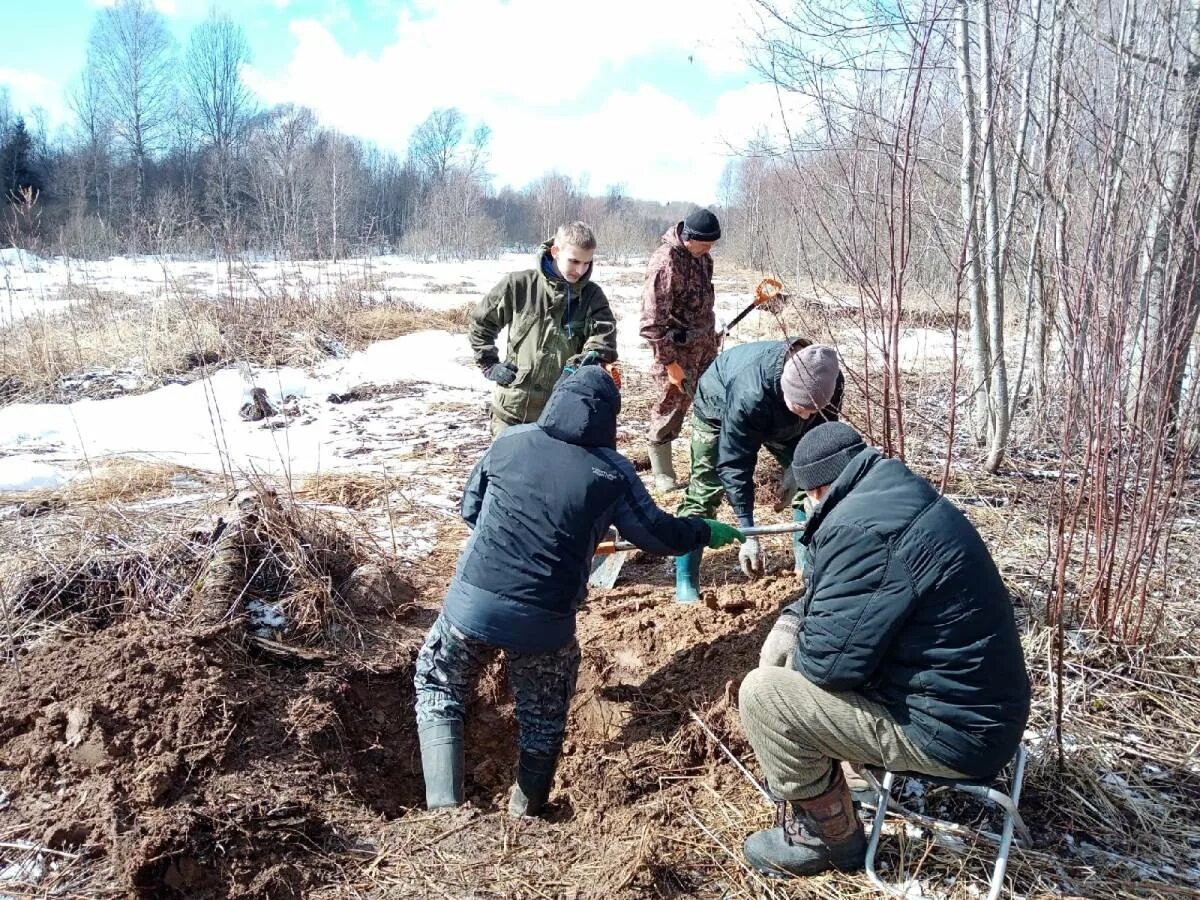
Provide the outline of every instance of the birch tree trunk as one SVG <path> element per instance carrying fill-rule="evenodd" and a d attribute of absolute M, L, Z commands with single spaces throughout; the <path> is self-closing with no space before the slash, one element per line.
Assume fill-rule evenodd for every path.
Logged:
<path fill-rule="evenodd" d="M 959 181 L 962 224 L 965 232 L 965 255 L 964 264 L 966 289 L 971 316 L 973 371 L 972 393 L 974 412 L 974 432 L 977 442 L 984 443 L 988 437 L 991 415 L 989 376 L 991 365 L 987 311 L 980 272 L 978 223 L 976 211 L 976 166 L 978 135 L 976 116 L 974 74 L 971 59 L 971 12 L 968 0 L 956 0 L 957 16 L 956 26 L 957 62 L 961 100 L 962 138 Z"/>
<path fill-rule="evenodd" d="M 1010 420 L 1004 332 L 1004 297 L 998 191 L 995 160 L 995 135 L 998 113 L 995 102 L 996 76 L 993 58 L 992 18 L 990 0 L 975 0 L 978 12 L 980 54 L 979 81 L 980 115 L 983 127 L 982 185 L 984 252 L 986 283 L 988 336 L 991 359 L 988 371 L 987 389 L 990 395 L 990 419 L 986 468 L 990 472 L 997 471 L 1003 459 L 1008 437 Z"/>

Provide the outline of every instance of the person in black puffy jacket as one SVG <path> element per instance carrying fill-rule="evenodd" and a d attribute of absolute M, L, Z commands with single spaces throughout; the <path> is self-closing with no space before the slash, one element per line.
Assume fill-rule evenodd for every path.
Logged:
<path fill-rule="evenodd" d="M 758 869 L 775 874 L 809 875 L 831 868 L 857 868 L 863 864 L 865 841 L 839 761 L 945 777 L 987 778 L 998 773 L 1014 756 L 1029 714 L 1030 686 L 1009 594 L 981 537 L 962 513 L 899 460 L 885 458 L 845 423 L 826 423 L 808 432 L 798 444 L 792 464 L 794 479 L 815 506 L 802 538 L 808 549 L 811 573 L 803 599 L 786 608 L 763 644 L 759 667 L 747 675 L 740 688 L 740 709 L 747 735 L 772 789 L 784 805 L 783 826 L 756 832 L 745 843 L 746 858 Z"/>

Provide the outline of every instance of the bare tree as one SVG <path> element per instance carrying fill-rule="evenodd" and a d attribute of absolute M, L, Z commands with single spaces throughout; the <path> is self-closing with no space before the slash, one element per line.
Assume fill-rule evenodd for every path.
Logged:
<path fill-rule="evenodd" d="M 165 134 L 173 109 L 173 42 L 163 16 L 146 0 L 119 0 L 113 7 L 100 10 L 89 37 L 88 66 L 115 132 L 131 156 L 135 168 L 131 207 L 133 219 L 138 220 L 144 212 L 146 163 Z"/>
<path fill-rule="evenodd" d="M 580 197 L 570 178 L 557 172 L 551 172 L 544 175 L 529 186 L 528 191 L 533 200 L 536 213 L 537 235 L 541 241 L 553 234 L 558 225 L 574 217 Z"/>
<path fill-rule="evenodd" d="M 196 117 L 195 125 L 210 146 L 228 151 L 243 135 L 247 121 L 253 111 L 254 101 L 241 76 L 241 68 L 252 60 L 243 29 L 225 14 L 218 13 L 214 8 L 205 21 L 192 29 L 184 63 L 184 81 L 189 102 Z"/>
<path fill-rule="evenodd" d="M 233 242 L 237 218 L 233 200 L 234 159 L 244 139 L 247 123 L 254 112 L 254 99 L 241 78 L 241 68 L 251 60 L 249 46 L 242 28 L 226 15 L 213 9 L 206 20 L 192 29 L 184 63 L 184 81 L 188 104 L 193 114 L 195 126 L 207 144 L 207 154 L 204 162 L 207 204 L 214 212 L 223 243 L 227 246 Z"/>
<path fill-rule="evenodd" d="M 409 143 L 409 158 L 427 184 L 438 184 L 444 181 L 457 153 L 464 136 L 465 126 L 463 115 L 456 107 L 436 108 L 414 131 Z M 477 132 L 476 139 L 482 138 L 483 146 L 488 142 L 486 130 L 482 135 Z"/>

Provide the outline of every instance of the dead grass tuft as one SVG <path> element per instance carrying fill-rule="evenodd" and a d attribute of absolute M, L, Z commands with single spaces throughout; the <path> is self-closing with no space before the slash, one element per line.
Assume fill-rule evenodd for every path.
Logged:
<path fill-rule="evenodd" d="M 397 481 L 385 475 L 356 472 L 342 473 L 315 474 L 304 481 L 300 488 L 294 492 L 295 498 L 314 503 L 343 506 L 350 509 L 360 510 L 382 500 L 397 488 Z"/>
<path fill-rule="evenodd" d="M 177 464 L 124 458 L 116 458 L 99 463 L 92 467 L 86 475 L 59 489 L 0 493 L 0 503 L 38 504 L 43 502 L 50 505 L 130 502 L 168 494 L 178 490 L 181 481 L 203 484 L 212 483 L 211 474 Z"/>

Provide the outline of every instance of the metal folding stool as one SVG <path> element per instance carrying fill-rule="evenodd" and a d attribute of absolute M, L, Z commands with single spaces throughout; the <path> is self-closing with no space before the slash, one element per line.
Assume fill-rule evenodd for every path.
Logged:
<path fill-rule="evenodd" d="M 1011 782 L 1008 794 L 996 787 L 1000 777 L 978 780 L 941 778 L 914 772 L 884 772 L 881 783 L 869 769 L 863 773 L 875 794 L 876 812 L 866 851 L 865 866 L 869 880 L 883 892 L 895 896 L 905 896 L 905 892 L 883 881 L 876 872 L 875 860 L 884 821 L 889 809 L 900 816 L 913 815 L 910 811 L 891 798 L 891 790 L 897 775 L 916 779 L 971 795 L 1001 808 L 1005 816 L 1000 836 L 980 830 L 975 833 L 999 846 L 991 878 L 988 900 L 997 900 L 1001 892 L 1014 834 L 1021 846 L 1031 846 L 1032 839 L 1018 809 L 1026 762 L 1026 751 L 1021 745 L 1014 756 Z M 959 830 L 966 827 L 950 822 L 943 823 Z"/>

